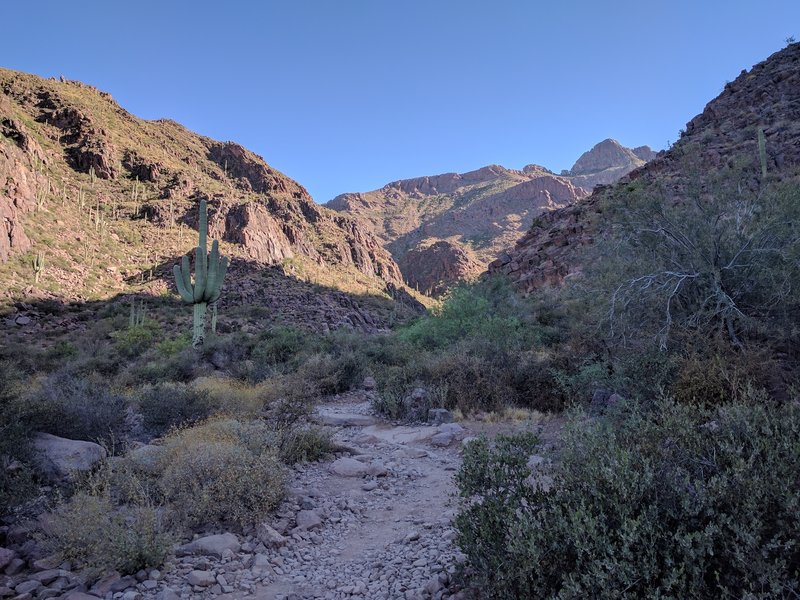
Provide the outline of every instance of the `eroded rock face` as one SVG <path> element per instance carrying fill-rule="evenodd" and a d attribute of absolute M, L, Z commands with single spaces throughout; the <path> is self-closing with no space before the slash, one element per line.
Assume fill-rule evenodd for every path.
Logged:
<path fill-rule="evenodd" d="M 465 248 L 460 245 L 447 241 L 438 241 L 428 246 L 415 248 L 407 252 L 401 259 L 400 267 L 409 285 L 424 294 L 432 296 L 437 296 L 445 292 L 453 282 L 464 280 L 474 277 L 483 270 L 482 264 L 469 254 Z"/>
<path fill-rule="evenodd" d="M 36 196 L 47 184 L 46 177 L 35 170 L 34 163 L 47 160 L 40 146 L 20 122 L 11 117 L 10 105 L 4 97 L 0 95 L 0 180 L 3 184 L 0 188 L 0 262 L 5 262 L 13 252 L 24 252 L 30 248 L 30 241 L 25 233 L 23 225 L 23 216 L 36 208 Z"/>
<path fill-rule="evenodd" d="M 268 166 L 261 157 L 239 145 L 232 142 L 221 142 L 208 141 L 208 158 L 223 168 L 224 172 L 228 177 L 238 181 L 240 187 L 259 193 L 287 193 L 298 199 L 308 194 L 303 187 Z"/>
<path fill-rule="evenodd" d="M 777 176 L 800 168 L 800 44 L 792 44 L 742 74 L 687 124 L 686 132 L 670 151 L 663 152 L 645 165 L 634 170 L 616 186 L 596 188 L 592 195 L 572 205 L 543 214 L 520 240 L 489 266 L 488 272 L 506 274 L 518 289 L 529 293 L 546 284 L 560 284 L 566 276 L 579 271 L 578 257 L 580 248 L 591 243 L 604 226 L 602 207 L 604 199 L 629 182 L 634 180 L 640 187 L 660 189 L 668 182 L 672 189 L 684 177 L 678 157 L 689 146 L 707 171 L 712 172 L 736 161 L 750 162 L 756 169 L 758 157 L 757 132 L 760 127 L 765 131 L 768 172 Z M 647 156 L 647 151 L 638 148 L 633 152 L 638 156 Z"/>
<path fill-rule="evenodd" d="M 567 175 L 573 184 L 590 191 L 597 185 L 610 185 L 653 158 L 657 155 L 647 145 L 631 149 L 625 147 L 615 140 L 607 139 L 597 144 L 578 159 Z"/>

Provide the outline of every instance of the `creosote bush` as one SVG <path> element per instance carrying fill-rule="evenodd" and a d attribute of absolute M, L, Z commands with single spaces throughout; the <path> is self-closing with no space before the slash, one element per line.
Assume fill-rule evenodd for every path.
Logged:
<path fill-rule="evenodd" d="M 457 520 L 460 544 L 467 556 L 482 598 L 539 598 L 787 598 L 800 594 L 800 410 L 796 405 L 772 407 L 749 403 L 728 404 L 709 409 L 664 401 L 648 413 L 627 405 L 606 419 L 590 421 L 579 415 L 573 419 L 555 462 L 536 466 L 538 480 L 547 484 L 534 486 L 525 478 L 532 472 L 525 464 L 529 448 L 500 442 L 494 449 L 483 444 L 469 448 L 457 480 L 463 501 Z"/>
<path fill-rule="evenodd" d="M 279 442 L 277 434 L 264 423 L 259 421 L 243 422 L 232 419 L 217 418 L 170 434 L 164 441 L 163 469 L 159 477 L 159 485 L 166 499 L 172 506 L 180 522 L 189 527 L 216 524 L 253 525 L 278 504 L 284 494 L 285 471 L 278 454 Z"/>
<path fill-rule="evenodd" d="M 39 388 L 34 390 L 29 397 L 30 424 L 32 428 L 66 438 L 93 441 L 113 447 L 122 440 L 126 429 L 125 419 L 127 402 L 124 396 L 113 389 L 109 381 L 95 373 L 83 374 L 75 373 L 66 367 L 43 379 Z"/>
<path fill-rule="evenodd" d="M 46 549 L 97 574 L 110 570 L 116 570 L 123 574 L 133 574 L 142 569 L 160 566 L 172 550 L 173 536 L 164 528 L 158 511 L 151 507 L 119 507 L 114 505 L 108 497 L 78 492 L 71 499 L 43 517 L 41 522 L 42 540 Z"/>

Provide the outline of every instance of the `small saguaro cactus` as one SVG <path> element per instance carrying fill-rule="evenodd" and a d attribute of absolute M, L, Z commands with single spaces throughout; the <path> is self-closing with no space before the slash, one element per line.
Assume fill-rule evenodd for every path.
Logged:
<path fill-rule="evenodd" d="M 43 251 L 38 251 L 32 261 L 32 268 L 34 272 L 34 282 L 38 284 L 40 277 L 40 275 L 44 267 L 45 257 Z"/>
<path fill-rule="evenodd" d="M 205 316 L 208 303 L 214 305 L 219 299 L 228 264 L 228 259 L 219 255 L 218 240 L 213 240 L 210 256 L 207 251 L 207 211 L 206 200 L 201 200 L 199 210 L 199 243 L 196 250 L 194 287 L 192 286 L 190 274 L 190 265 L 188 256 L 183 257 L 181 265 L 176 265 L 173 270 L 178 291 L 183 301 L 188 304 L 192 304 L 194 308 L 193 325 L 193 347 L 197 348 L 203 345 L 205 334 Z"/>
<path fill-rule="evenodd" d="M 763 128 L 758 128 L 758 144 L 759 158 L 761 169 L 761 176 L 764 180 L 767 176 L 767 163 L 766 144 L 765 133 Z"/>

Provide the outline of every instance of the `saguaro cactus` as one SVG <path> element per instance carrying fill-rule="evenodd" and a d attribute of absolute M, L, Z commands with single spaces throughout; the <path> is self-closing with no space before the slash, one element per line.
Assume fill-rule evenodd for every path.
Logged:
<path fill-rule="evenodd" d="M 216 303 L 220 296 L 228 264 L 228 259 L 219 255 L 218 240 L 213 240 L 210 257 L 207 252 L 207 211 L 206 200 L 201 200 L 199 210 L 199 243 L 196 249 L 195 272 L 194 286 L 192 286 L 190 274 L 190 265 L 188 256 L 183 257 L 181 265 L 175 265 L 174 273 L 177 289 L 183 301 L 188 304 L 192 304 L 194 308 L 193 323 L 193 348 L 202 346 L 205 336 L 205 320 L 206 310 L 209 303 Z"/>
<path fill-rule="evenodd" d="M 34 272 L 34 281 L 37 285 L 39 283 L 40 275 L 44 268 L 45 258 L 44 252 L 38 251 L 32 261 L 32 268 Z"/>

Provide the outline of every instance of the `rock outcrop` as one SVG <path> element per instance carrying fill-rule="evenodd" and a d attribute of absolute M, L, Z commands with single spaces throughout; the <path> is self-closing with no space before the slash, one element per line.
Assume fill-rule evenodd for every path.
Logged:
<path fill-rule="evenodd" d="M 595 145 L 595 146 L 580 157 L 566 175 L 573 184 L 590 191 L 597 185 L 607 185 L 615 182 L 628 173 L 653 159 L 656 155 L 648 146 L 643 146 L 633 149 L 626 148 L 614 139 L 607 139 Z"/>
<path fill-rule="evenodd" d="M 615 186 L 596 188 L 593 194 L 570 206 L 542 214 L 520 240 L 489 266 L 488 272 L 506 274 L 519 290 L 530 292 L 545 284 L 557 284 L 580 269 L 579 258 L 581 248 L 591 243 L 606 225 L 602 210 L 603 204 L 613 200 L 613 194 L 624 193 L 624 186 L 635 183 L 639 188 L 661 190 L 667 185 L 674 190 L 685 177 L 678 156 L 690 148 L 705 173 L 712 173 L 720 168 L 742 162 L 756 167 L 758 159 L 758 129 L 764 129 L 768 172 L 777 177 L 797 170 L 800 165 L 800 44 L 795 43 L 776 53 L 727 84 L 723 92 L 706 106 L 703 112 L 688 123 L 685 132 L 673 148 L 660 154 L 645 165 L 633 171 Z M 636 156 L 648 156 L 640 148 Z"/>

